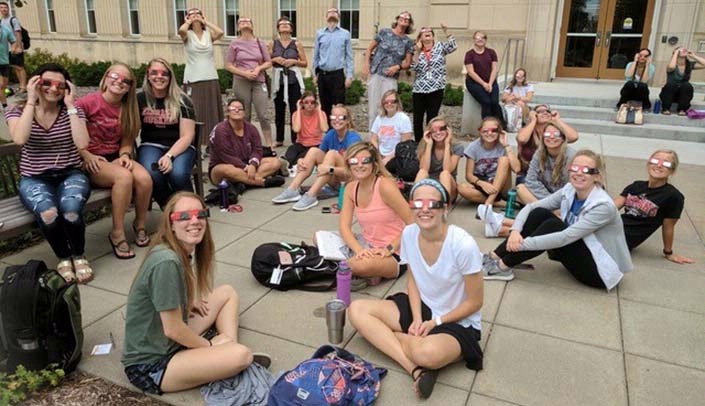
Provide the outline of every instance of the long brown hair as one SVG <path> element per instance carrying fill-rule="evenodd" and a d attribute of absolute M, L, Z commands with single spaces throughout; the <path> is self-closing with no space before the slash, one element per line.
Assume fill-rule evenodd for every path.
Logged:
<path fill-rule="evenodd" d="M 567 165 L 567 143 L 564 129 L 561 125 L 554 121 L 549 121 L 546 126 L 546 130 L 549 127 L 553 127 L 559 130 L 560 136 L 563 140 L 557 156 L 556 155 L 551 177 L 551 181 L 554 186 L 559 187 L 565 184 L 568 178 L 566 169 Z M 546 169 L 547 163 L 550 157 L 548 152 L 548 148 L 545 145 L 545 139 L 542 135 L 542 140 L 537 151 L 538 155 L 539 173 L 543 174 Z"/>
<path fill-rule="evenodd" d="M 153 63 L 158 63 L 163 65 L 170 75 L 169 80 L 169 84 L 167 90 L 167 95 L 164 101 L 164 106 L 170 121 L 176 120 L 180 117 L 183 100 L 188 97 L 181 89 L 177 83 L 176 76 L 171 64 L 163 58 L 158 57 L 149 61 L 147 65 L 147 71 L 145 75 L 142 88 L 145 95 L 148 108 L 152 110 L 156 110 L 156 98 L 154 95 L 151 84 L 148 79 L 149 75 L 149 69 Z"/>
<path fill-rule="evenodd" d="M 181 199 L 188 198 L 199 200 L 203 209 L 207 208 L 203 198 L 192 192 L 181 191 L 174 194 L 165 205 L 163 214 L 160 219 L 157 234 L 152 240 L 150 250 L 145 258 L 146 259 L 155 247 L 161 245 L 165 246 L 176 253 L 183 268 L 186 285 L 188 302 L 190 306 L 196 296 L 203 298 L 207 296 L 213 287 L 215 247 L 210 229 L 210 225 L 207 220 L 203 240 L 195 246 L 194 257 L 196 269 L 193 269 L 190 255 L 176 238 L 173 232 L 172 223 L 170 216 L 174 211 L 174 207 Z"/>
<path fill-rule="evenodd" d="M 512 92 L 514 88 L 518 85 L 516 78 L 516 74 L 520 71 L 524 71 L 524 79 L 522 84 L 520 85 L 523 87 L 527 85 L 527 74 L 525 69 L 523 68 L 519 68 L 514 71 L 514 74 L 507 87 Z"/>
<path fill-rule="evenodd" d="M 449 127 L 444 115 L 441 114 L 433 118 L 428 122 L 426 126 L 425 131 L 431 131 L 433 123 L 442 122 L 448 127 Z M 426 148 L 426 143 L 425 138 L 422 138 L 419 142 L 417 149 L 417 155 L 420 159 L 423 155 Z M 451 138 L 451 155 L 452 153 L 452 147 L 456 144 L 456 140 L 455 135 L 451 135 L 450 130 L 447 130 L 447 137 L 450 136 Z M 432 139 L 432 147 L 436 148 L 435 147 L 436 141 Z"/>
<path fill-rule="evenodd" d="M 136 92 L 136 78 L 133 70 L 127 64 L 120 62 L 115 62 L 105 71 L 99 85 L 100 92 L 103 93 L 107 90 L 106 76 L 116 67 L 124 67 L 129 73 L 129 78 L 132 82 L 127 93 L 124 94 L 121 99 L 121 106 L 119 120 L 120 120 L 121 136 L 128 137 L 132 140 L 136 138 L 140 129 L 140 118 Z"/>

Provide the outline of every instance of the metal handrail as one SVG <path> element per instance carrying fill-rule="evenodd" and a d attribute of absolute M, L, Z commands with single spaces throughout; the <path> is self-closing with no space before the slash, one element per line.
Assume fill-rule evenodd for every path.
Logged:
<path fill-rule="evenodd" d="M 503 52 L 498 71 L 501 72 L 504 66 L 504 84 L 508 83 L 508 79 L 517 68 L 525 66 L 525 47 L 526 43 L 525 38 L 507 38 L 507 44 Z M 510 53 L 513 47 L 513 61 L 511 64 L 512 68 L 510 71 Z M 519 58 L 519 52 L 521 56 Z"/>

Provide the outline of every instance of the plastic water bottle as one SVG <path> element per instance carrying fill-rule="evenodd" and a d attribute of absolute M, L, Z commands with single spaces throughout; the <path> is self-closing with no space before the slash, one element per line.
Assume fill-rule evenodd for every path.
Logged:
<path fill-rule="evenodd" d="M 512 189 L 508 191 L 508 197 L 507 204 L 505 210 L 505 217 L 513 219 L 516 215 L 516 211 L 514 207 L 516 200 L 516 189 Z"/>
<path fill-rule="evenodd" d="M 345 187 L 345 182 L 341 182 L 339 186 L 338 195 L 338 200 L 337 202 L 338 206 L 338 210 L 342 211 L 344 199 Z"/>
<path fill-rule="evenodd" d="M 350 305 L 351 299 L 351 285 L 352 273 L 346 261 L 340 261 L 338 270 L 336 276 L 336 280 L 337 284 L 336 293 L 337 298 L 345 303 L 346 307 Z"/>
<path fill-rule="evenodd" d="M 661 110 L 661 101 L 662 100 L 658 99 L 654 102 L 652 110 L 654 114 L 660 114 Z"/>
<path fill-rule="evenodd" d="M 220 206 L 223 210 L 224 209 L 228 208 L 229 204 L 228 193 L 229 186 L 230 186 L 227 180 L 223 179 L 219 184 L 218 186 L 220 195 Z"/>

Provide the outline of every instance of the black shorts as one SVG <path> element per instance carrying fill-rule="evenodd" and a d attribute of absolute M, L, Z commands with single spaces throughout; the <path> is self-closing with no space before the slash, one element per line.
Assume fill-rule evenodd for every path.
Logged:
<path fill-rule="evenodd" d="M 10 69 L 10 65 L 8 64 L 2 64 L 4 65 L 0 65 L 0 76 L 5 77 L 9 77 Z"/>
<path fill-rule="evenodd" d="M 132 365 L 125 368 L 124 371 L 129 381 L 136 387 L 145 392 L 149 393 L 162 395 L 161 385 L 164 377 L 165 372 L 169 362 L 176 353 L 176 352 L 164 356 L 160 359 L 154 362 Z"/>
<path fill-rule="evenodd" d="M 24 66 L 24 53 L 15 54 L 11 53 L 9 55 L 9 62 L 11 66 L 25 67 Z"/>
<path fill-rule="evenodd" d="M 483 354 L 479 344 L 481 337 L 481 332 L 470 326 L 464 327 L 457 323 L 445 323 L 439 326 L 435 326 L 428 334 L 448 334 L 457 340 L 461 348 L 462 357 L 465 362 L 467 368 L 478 371 L 483 369 Z M 388 297 L 385 299 L 394 301 L 400 313 L 399 323 L 404 333 L 408 333 L 408 329 L 413 321 L 413 318 L 408 295 L 402 291 Z M 432 312 L 426 304 L 422 302 L 422 321 L 432 320 Z"/>

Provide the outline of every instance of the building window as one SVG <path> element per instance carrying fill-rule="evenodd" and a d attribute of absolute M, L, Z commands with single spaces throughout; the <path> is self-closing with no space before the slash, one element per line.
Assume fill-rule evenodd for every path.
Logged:
<path fill-rule="evenodd" d="M 340 12 L 340 26 L 348 30 L 351 34 L 352 39 L 359 39 L 359 15 L 360 11 L 359 4 L 359 0 L 339 0 L 338 8 Z"/>
<path fill-rule="evenodd" d="M 85 0 L 85 4 L 87 24 L 87 29 L 89 34 L 96 34 L 97 32 L 96 22 L 95 7 L 95 0 Z"/>
<path fill-rule="evenodd" d="M 133 35 L 140 35 L 139 11 L 138 0 L 128 0 L 127 4 L 128 6 L 128 15 L 130 27 L 130 33 Z"/>
<path fill-rule="evenodd" d="M 225 35 L 228 36 L 233 37 L 237 35 L 237 21 L 239 17 L 238 0 L 224 0 L 225 20 Z"/>
<path fill-rule="evenodd" d="M 176 30 L 178 34 L 178 28 L 184 23 L 187 9 L 186 0 L 174 0 L 175 24 Z"/>
<path fill-rule="evenodd" d="M 280 13 L 278 18 L 284 16 L 288 18 L 292 22 L 294 29 L 292 32 L 292 37 L 296 37 L 296 33 L 295 29 L 297 25 L 296 16 L 296 0 L 279 0 L 279 7 Z"/>
<path fill-rule="evenodd" d="M 53 0 L 46 0 L 45 2 L 47 14 L 49 32 L 55 33 L 56 31 L 56 25 L 55 14 L 53 4 Z"/>

